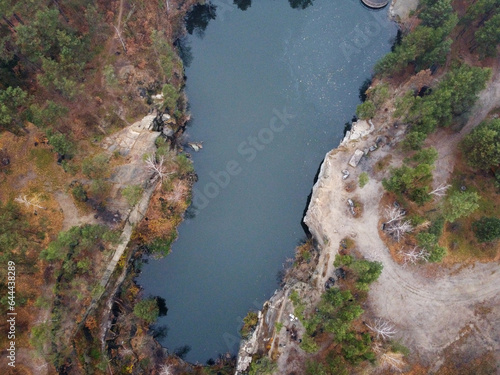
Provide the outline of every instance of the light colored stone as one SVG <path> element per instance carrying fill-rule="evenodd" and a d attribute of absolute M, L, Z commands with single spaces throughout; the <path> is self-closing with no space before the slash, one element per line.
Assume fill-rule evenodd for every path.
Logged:
<path fill-rule="evenodd" d="M 374 131 L 375 127 L 371 119 L 368 121 L 364 120 L 359 120 L 353 123 L 350 131 L 347 131 L 345 136 L 340 145 L 343 146 L 347 145 L 350 141 L 357 141 Z"/>
<path fill-rule="evenodd" d="M 402 20 L 403 20 L 409 17 L 410 12 L 416 10 L 419 2 L 418 0 L 393 0 L 390 6 L 389 12 L 392 18 L 396 18 Z"/>
<path fill-rule="evenodd" d="M 361 159 L 364 155 L 364 152 L 358 149 L 357 149 L 349 161 L 349 165 L 355 168 L 359 163 Z"/>

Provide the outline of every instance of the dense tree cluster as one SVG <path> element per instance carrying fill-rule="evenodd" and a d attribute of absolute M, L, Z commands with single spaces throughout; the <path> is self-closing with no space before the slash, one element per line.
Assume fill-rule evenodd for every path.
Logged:
<path fill-rule="evenodd" d="M 445 127 L 450 126 L 455 118 L 463 115 L 469 111 L 477 99 L 477 95 L 485 86 L 491 74 L 491 70 L 487 68 L 472 67 L 467 64 L 463 64 L 452 68 L 429 94 L 422 97 L 416 96 L 409 92 L 396 102 L 396 109 L 395 116 L 401 117 L 405 121 L 411 125 L 410 132 L 405 144 L 408 148 L 419 149 L 427 135 L 434 131 L 437 127 Z"/>
<path fill-rule="evenodd" d="M 148 298 L 140 301 L 134 307 L 134 314 L 138 317 L 142 319 L 149 324 L 154 323 L 157 319 L 159 315 L 159 309 L 158 304 L 156 299 L 152 298 Z"/>
<path fill-rule="evenodd" d="M 443 211 L 445 219 L 450 222 L 453 222 L 459 218 L 468 216 L 478 208 L 479 204 L 480 196 L 476 192 L 464 191 L 454 191 L 446 199 Z"/>
<path fill-rule="evenodd" d="M 353 326 L 353 322 L 361 316 L 364 311 L 358 301 L 359 294 L 368 291 L 369 284 L 377 280 L 382 271 L 382 264 L 378 262 L 373 262 L 363 259 L 359 259 L 351 255 L 337 255 L 334 263 L 335 267 L 343 267 L 344 272 L 348 274 L 347 278 L 352 282 L 351 287 L 330 288 L 323 294 L 319 303 L 311 314 L 307 318 L 305 313 L 306 305 L 299 297 L 298 293 L 294 291 L 289 295 L 294 305 L 295 313 L 303 324 L 306 331 L 302 338 L 301 348 L 308 353 L 314 353 L 320 350 L 315 338 L 324 331 L 333 335 L 333 339 L 340 349 L 341 356 L 337 354 L 335 358 L 329 358 L 324 363 L 308 364 L 306 373 L 316 373 L 329 370 L 337 374 L 347 373 L 347 364 L 356 365 L 364 361 L 375 361 L 375 355 L 372 349 L 372 338 L 369 332 L 358 332 Z"/>
<path fill-rule="evenodd" d="M 493 241 L 500 238 L 500 219 L 495 217 L 483 217 L 472 224 L 473 230 L 477 238 L 481 242 L 488 242 Z"/>
<path fill-rule="evenodd" d="M 429 191 L 429 184 L 432 180 L 432 171 L 434 168 L 434 163 L 438 155 L 434 148 L 422 149 L 410 158 L 405 159 L 405 164 L 399 168 L 393 169 L 390 177 L 383 180 L 383 185 L 386 190 L 399 194 L 403 194 L 411 200 L 421 205 L 429 201 L 431 198 Z"/>
<path fill-rule="evenodd" d="M 429 0 L 422 2 L 423 9 L 419 15 L 422 20 L 422 24 L 416 27 L 411 33 L 404 36 L 400 44 L 395 47 L 393 52 L 389 53 L 378 62 L 375 67 L 376 74 L 389 75 L 397 73 L 406 68 L 409 64 L 413 64 L 417 71 L 428 68 L 435 64 L 442 65 L 445 61 L 451 47 L 452 41 L 448 36 L 459 21 L 451 6 L 451 0 L 443 0 L 435 1 Z"/>
<path fill-rule="evenodd" d="M 500 166 L 500 119 L 493 119 L 495 120 L 486 121 L 477 126 L 471 133 L 464 138 L 461 145 L 462 151 L 468 164 L 472 167 L 485 170 L 491 168 Z"/>
<path fill-rule="evenodd" d="M 500 42 L 500 0 L 478 0 L 469 7 L 466 14 L 460 21 L 464 28 L 477 28 L 474 35 L 474 38 L 470 47 L 471 52 L 477 49 L 481 57 L 496 56 L 498 51 L 498 46 Z"/>

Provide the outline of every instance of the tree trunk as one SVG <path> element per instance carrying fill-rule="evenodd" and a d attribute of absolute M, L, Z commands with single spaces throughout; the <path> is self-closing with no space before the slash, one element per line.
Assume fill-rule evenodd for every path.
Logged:
<path fill-rule="evenodd" d="M 3 19 L 11 29 L 12 31 L 17 33 L 16 28 L 15 30 L 15 25 L 8 19 L 4 16 L 2 16 Z"/>
<path fill-rule="evenodd" d="M 16 19 L 20 24 L 24 25 L 24 23 L 22 19 L 15 13 L 13 13 L 13 14 Z"/>
<path fill-rule="evenodd" d="M 54 0 L 54 2 L 60 13 L 66 22 L 68 23 L 69 21 L 68 17 L 67 17 L 61 8 L 59 3 L 58 0 Z"/>

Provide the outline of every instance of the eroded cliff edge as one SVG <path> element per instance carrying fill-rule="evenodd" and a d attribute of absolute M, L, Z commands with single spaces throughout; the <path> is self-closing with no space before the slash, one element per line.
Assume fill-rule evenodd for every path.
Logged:
<path fill-rule="evenodd" d="M 238 357 L 237 375 L 246 370 L 251 362 L 257 358 L 267 357 L 277 362 L 277 368 L 274 373 L 287 374 L 302 370 L 308 355 L 300 348 L 299 341 L 305 330 L 295 315 L 295 308 L 290 298 L 291 293 L 298 294 L 308 307 L 313 308 L 319 300 L 330 278 L 337 279 L 333 260 L 338 252 L 341 241 L 347 238 L 354 240 L 360 253 L 367 259 L 381 262 L 384 268 L 379 280 L 373 285 L 364 307 L 368 319 L 382 318 L 393 323 L 398 333 L 396 338 L 409 348 L 412 356 L 429 371 L 437 371 L 444 363 L 445 352 L 450 348 L 475 357 L 487 352 L 498 358 L 500 337 L 498 313 L 491 313 L 500 301 L 499 294 L 500 273 L 498 263 L 476 263 L 443 269 L 431 266 L 424 269 L 407 268 L 395 262 L 380 235 L 384 209 L 382 179 L 387 176 L 387 165 L 401 166 L 405 156 L 395 148 L 404 136 L 405 126 L 395 126 L 392 116 L 393 107 L 388 103 L 377 113 L 372 123 L 358 122 L 337 148 L 327 154 L 321 167 L 304 221 L 314 238 L 315 246 L 313 259 L 300 269 L 290 271 L 283 286 L 265 303 L 257 326 L 251 337 L 242 343 Z M 434 173 L 434 187 L 447 180 L 454 166 L 448 165 L 459 140 L 482 120 L 495 105 L 491 97 L 497 97 L 500 79 L 497 70 L 486 89 L 480 93 L 478 102 L 472 111 L 477 116 L 472 116 L 462 130 L 452 137 L 440 130 L 428 145 L 439 143 L 438 172 Z M 395 87 L 389 102 L 408 90 L 417 88 L 419 79 L 432 82 L 430 72 L 423 72 L 413 80 Z M 401 21 L 418 2 L 393 2 L 390 14 Z M 359 176 L 363 171 L 369 175 L 369 181 L 362 190 L 357 185 Z M 353 215 L 350 200 L 360 207 L 359 214 Z"/>

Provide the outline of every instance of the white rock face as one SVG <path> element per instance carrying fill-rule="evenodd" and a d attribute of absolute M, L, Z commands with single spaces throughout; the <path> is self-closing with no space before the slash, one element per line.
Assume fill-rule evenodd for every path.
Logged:
<path fill-rule="evenodd" d="M 355 141 L 360 139 L 374 131 L 374 124 L 370 119 L 369 121 L 363 120 L 359 120 L 353 123 L 351 130 L 346 132 L 346 134 L 344 138 L 340 144 L 341 146 L 345 145 L 351 141 Z"/>
<path fill-rule="evenodd" d="M 134 126 L 136 126 L 140 129 L 145 129 L 152 130 L 153 124 L 153 120 L 155 119 L 156 115 L 152 114 L 144 117 L 139 123 L 135 123 Z"/>
<path fill-rule="evenodd" d="M 364 155 L 364 152 L 358 149 L 354 152 L 354 153 L 350 160 L 348 164 L 353 167 L 356 168 L 359 163 L 361 159 Z"/>
<path fill-rule="evenodd" d="M 389 12 L 392 18 L 403 20 L 409 17 L 410 12 L 415 10 L 418 5 L 419 0 L 393 0 L 390 6 Z"/>

